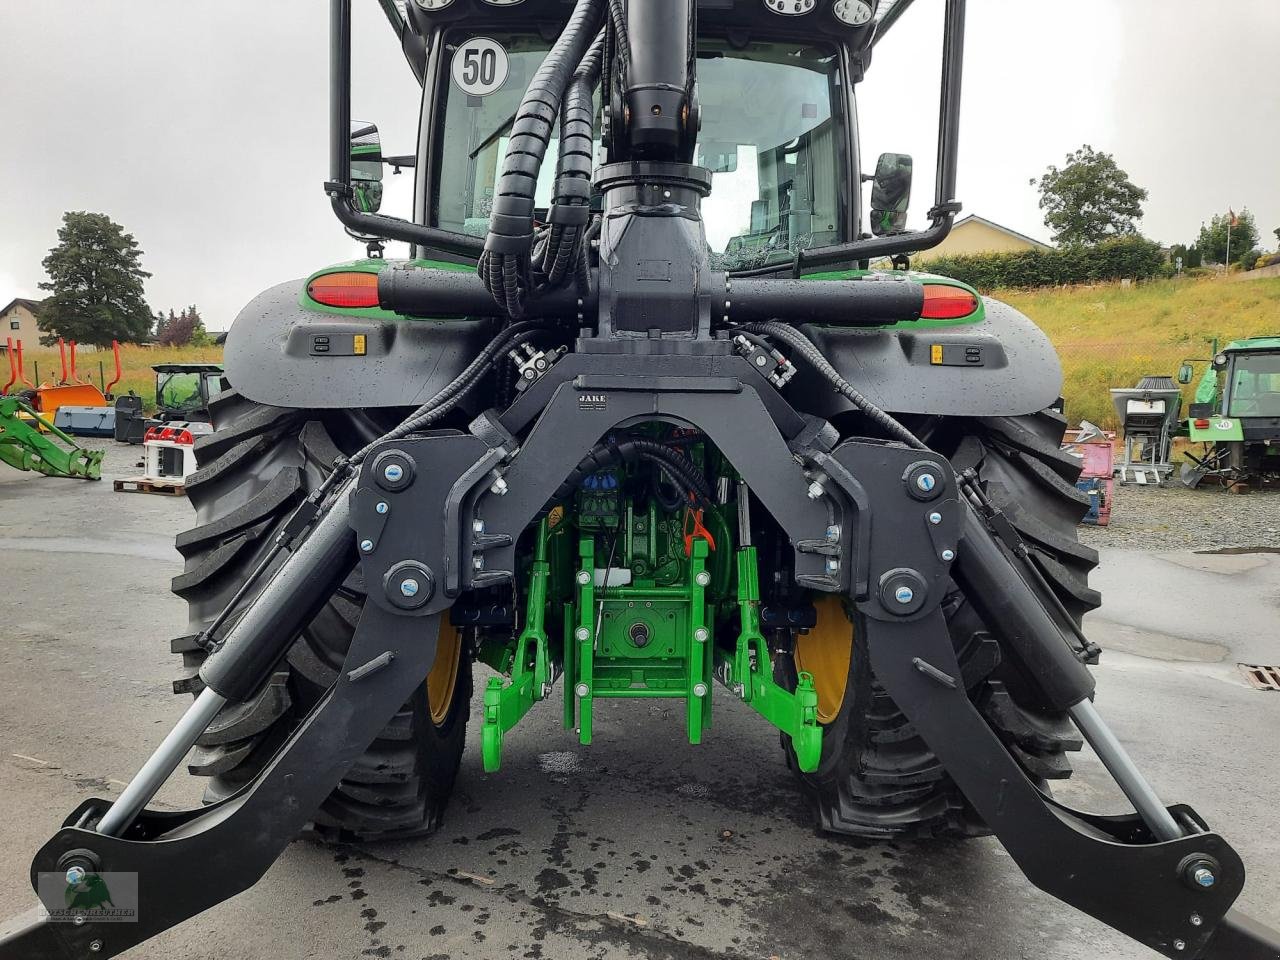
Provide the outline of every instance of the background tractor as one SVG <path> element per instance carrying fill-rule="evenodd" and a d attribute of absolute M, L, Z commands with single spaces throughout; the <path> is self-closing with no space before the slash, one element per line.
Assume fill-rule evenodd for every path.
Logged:
<path fill-rule="evenodd" d="M 854 100 L 876 46 L 910 4 L 856 0 L 424 0 L 379 3 L 423 92 L 415 154 L 388 162 L 416 170 L 411 218 L 379 213 L 384 159 L 374 124 L 350 118 L 351 0 L 332 0 L 330 201 L 338 218 L 374 255 L 268 289 L 244 308 L 226 339 L 226 380 L 187 490 L 197 521 L 176 543 L 186 562 L 172 588 L 189 603 L 189 628 L 170 644 L 184 666 L 175 688 L 195 701 L 118 799 L 87 799 L 37 855 L 31 872 L 121 870 L 139 876 L 137 923 L 28 924 L 0 942 L 0 957 L 113 955 L 252 885 L 306 823 L 335 838 L 428 834 L 447 810 L 471 717 L 473 667 L 489 668 L 474 732 L 487 771 L 501 769 L 505 734 L 548 699 L 585 750 L 597 732 L 596 701 L 667 700 L 691 745 L 703 740 L 719 696 L 737 698 L 779 732 L 783 756 L 822 829 L 863 837 L 996 835 L 1033 883 L 1170 957 L 1275 957 L 1276 935 L 1228 911 L 1245 880 L 1239 856 L 1190 807 L 1162 803 L 1093 706 L 1095 647 L 1080 622 L 1100 601 L 1086 580 L 1097 559 L 1074 535 L 1088 502 L 1075 485 L 1080 464 L 1061 449 L 1060 366 L 1044 334 L 1017 311 L 942 276 L 868 269 L 869 261 L 929 248 L 946 238 L 954 218 L 965 0 L 946 2 L 936 184 L 925 230 L 905 229 L 912 162 L 898 153 L 879 158 L 866 205 Z M 1087 740 L 1136 809 L 1113 817 L 1068 809 L 1048 792 Z M 207 781 L 206 807 L 176 812 L 146 805 L 181 762 Z M 408 259 L 384 259 L 386 241 L 408 242 Z"/>
<path fill-rule="evenodd" d="M 1179 383 L 1190 384 L 1194 374 L 1193 363 L 1207 363 L 1198 382 L 1193 403 L 1189 407 L 1187 431 L 1190 441 L 1204 444 L 1202 457 L 1187 453 L 1188 460 L 1180 468 L 1182 483 L 1194 489 L 1206 478 L 1213 478 L 1226 487 L 1280 481 L 1280 337 L 1257 337 L 1230 342 L 1221 352 L 1214 341 L 1211 361 L 1186 360 L 1181 366 L 1178 377 Z"/>

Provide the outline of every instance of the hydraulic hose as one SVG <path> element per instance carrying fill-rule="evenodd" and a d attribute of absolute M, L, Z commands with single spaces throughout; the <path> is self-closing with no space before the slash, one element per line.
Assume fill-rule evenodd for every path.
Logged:
<path fill-rule="evenodd" d="M 601 15 L 601 0 L 578 0 L 565 27 L 536 72 L 518 108 L 498 181 L 484 250 L 476 270 L 504 312 L 513 318 L 522 316 L 525 299 L 532 291 L 531 254 L 534 237 L 533 215 L 538 174 L 573 71 L 582 60 L 598 28 Z"/>
<path fill-rule="evenodd" d="M 553 503 L 562 502 L 570 498 L 585 478 L 591 474 L 611 469 L 624 462 L 631 462 L 638 458 L 648 459 L 658 463 L 681 489 L 691 491 L 709 503 L 711 499 L 711 488 L 706 479 L 688 458 L 664 444 L 646 439 L 631 439 L 618 442 L 604 442 L 593 448 L 552 495 L 549 502 Z"/>
<path fill-rule="evenodd" d="M 594 161 L 594 106 L 593 91 L 599 80 L 605 42 L 605 31 L 601 30 L 574 74 L 565 94 L 560 117 L 560 134 L 556 176 L 549 216 L 550 229 L 540 251 L 538 268 L 545 275 L 548 286 L 562 286 L 571 270 L 577 270 L 581 244 L 590 220 L 591 179 Z"/>

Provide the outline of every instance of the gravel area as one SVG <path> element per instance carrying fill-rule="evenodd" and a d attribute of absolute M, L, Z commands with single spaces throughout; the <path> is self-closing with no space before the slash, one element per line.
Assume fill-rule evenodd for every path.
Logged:
<path fill-rule="evenodd" d="M 1196 491 L 1185 488 L 1176 479 L 1167 487 L 1115 484 L 1110 525 L 1102 527 L 1083 525 L 1079 528 L 1081 541 L 1089 546 L 1162 551 L 1231 549 L 1280 551 L 1280 490 L 1255 490 L 1246 494 L 1233 494 L 1209 485 Z"/>

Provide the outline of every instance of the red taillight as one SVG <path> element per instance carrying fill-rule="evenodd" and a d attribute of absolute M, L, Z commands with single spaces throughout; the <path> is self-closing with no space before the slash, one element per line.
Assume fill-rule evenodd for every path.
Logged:
<path fill-rule="evenodd" d="M 1197 429 L 1208 429 L 1210 426 L 1210 421 L 1207 419 L 1199 418 L 1194 420 L 1194 427 Z"/>
<path fill-rule="evenodd" d="M 379 276 L 375 273 L 351 272 L 341 272 L 317 276 L 308 283 L 308 296 L 317 302 L 329 306 L 355 308 L 377 307 L 379 303 L 377 287 Z"/>
<path fill-rule="evenodd" d="M 195 442 L 193 436 L 189 430 L 184 429 L 177 433 L 173 441 L 181 445 L 191 445 Z"/>
<path fill-rule="evenodd" d="M 920 315 L 922 319 L 954 319 L 968 316 L 978 310 L 978 300 L 976 295 L 962 288 L 940 284 L 925 284 L 923 288 L 924 300 Z"/>
<path fill-rule="evenodd" d="M 155 427 L 146 428 L 144 435 L 144 441 L 153 441 L 159 439 L 161 430 Z"/>

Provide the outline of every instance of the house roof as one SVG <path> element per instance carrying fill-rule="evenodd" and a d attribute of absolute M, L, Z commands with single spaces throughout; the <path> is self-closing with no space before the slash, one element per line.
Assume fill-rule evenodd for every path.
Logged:
<path fill-rule="evenodd" d="M 1011 229 L 995 222 L 974 214 L 970 214 L 955 222 L 952 228 L 954 230 L 971 221 L 982 224 L 1025 242 L 1041 250 L 1050 250 L 1051 246 L 1019 232 Z"/>
<path fill-rule="evenodd" d="M 8 313 L 14 307 L 20 305 L 25 307 L 33 313 L 37 311 L 43 301 L 32 300 L 28 298 L 16 297 L 0 310 L 0 314 Z"/>

